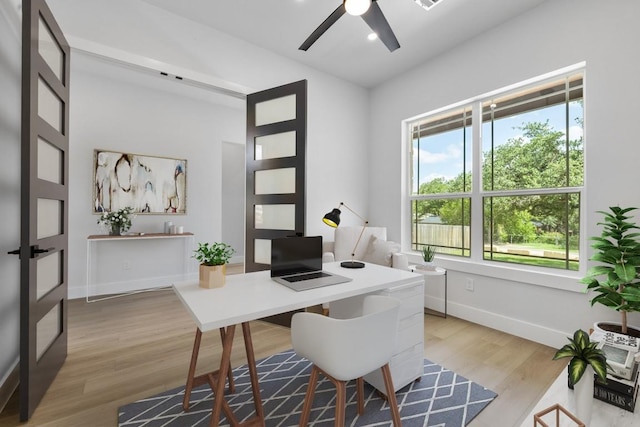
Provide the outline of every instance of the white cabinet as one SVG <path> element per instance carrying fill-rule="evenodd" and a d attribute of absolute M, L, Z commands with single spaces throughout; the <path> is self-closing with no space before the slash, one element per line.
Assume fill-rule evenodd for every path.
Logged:
<path fill-rule="evenodd" d="M 422 376 L 423 372 L 424 346 L 424 315 L 423 311 L 424 289 L 424 280 L 420 276 L 414 282 L 389 288 L 375 293 L 397 298 L 402 301 L 400 308 L 397 326 L 397 333 L 394 354 L 390 362 L 390 368 L 394 385 L 396 391 Z M 361 309 L 363 296 L 359 296 L 330 303 L 330 316 L 337 318 L 349 318 L 361 315 Z M 376 370 L 363 378 L 382 393 L 385 394 L 385 387 L 380 370 Z"/>

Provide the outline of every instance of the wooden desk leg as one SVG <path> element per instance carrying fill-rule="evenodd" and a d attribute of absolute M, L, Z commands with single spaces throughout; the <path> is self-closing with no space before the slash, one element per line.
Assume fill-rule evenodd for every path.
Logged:
<path fill-rule="evenodd" d="M 224 410 L 229 422 L 231 426 L 260 426 L 264 427 L 264 413 L 259 388 L 258 378 L 254 352 L 250 331 L 249 323 L 246 322 L 242 324 L 248 367 L 252 386 L 252 391 L 256 416 L 240 424 L 232 413 L 223 395 L 224 382 L 218 381 L 215 388 L 214 395 L 214 403 L 210 425 L 212 427 L 218 427 L 220 419 L 221 411 Z M 225 378 L 230 367 L 230 358 L 233 341 L 233 337 L 235 330 L 235 325 L 227 327 L 223 342 L 223 350 L 222 359 L 220 363 L 219 378 Z"/>
<path fill-rule="evenodd" d="M 245 344 L 246 353 L 252 388 L 254 403 L 258 425 L 264 426 L 264 413 L 261 398 L 254 352 L 249 323 L 247 322 L 242 323 L 243 332 L 243 336 Z"/>
<path fill-rule="evenodd" d="M 203 381 L 198 378 L 197 385 L 196 382 L 195 372 L 202 338 L 202 333 L 197 327 L 196 332 L 189 370 L 187 379 L 183 401 L 183 408 L 186 412 L 189 409 L 191 392 L 194 387 L 203 383 Z M 229 390 L 231 393 L 235 392 L 235 386 L 233 378 L 233 374 L 229 362 L 227 375 L 229 383 Z M 220 328 L 221 341 L 224 342 L 225 334 L 225 328 Z"/>
<path fill-rule="evenodd" d="M 227 327 L 226 333 L 224 334 L 222 358 L 220 363 L 219 378 L 224 379 L 227 375 L 230 364 L 230 359 L 235 329 L 235 324 Z M 210 427 L 218 427 L 224 399 L 223 393 L 224 391 L 224 381 L 217 381 L 216 388 L 214 391 L 214 403 L 212 413 Z M 230 419 L 230 424 L 233 425 L 233 423 Z"/>
<path fill-rule="evenodd" d="M 230 362 L 229 362 L 227 375 L 229 383 L 229 392 L 234 394 L 235 390 L 235 386 Z M 221 338 L 221 342 L 224 343 L 226 333 L 224 328 L 219 328 Z"/>
<path fill-rule="evenodd" d="M 190 396 L 194 385 L 195 371 L 197 363 L 198 355 L 201 342 L 202 333 L 198 327 L 196 331 L 189 370 L 188 373 L 187 382 L 185 388 L 185 392 L 183 400 L 183 408 L 186 412 L 189 408 Z"/>

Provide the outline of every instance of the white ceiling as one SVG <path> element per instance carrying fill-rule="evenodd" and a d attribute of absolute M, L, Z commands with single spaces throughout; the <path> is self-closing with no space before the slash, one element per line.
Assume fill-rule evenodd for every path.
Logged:
<path fill-rule="evenodd" d="M 373 87 L 422 63 L 542 3 L 547 0 L 442 0 L 430 9 L 426 11 L 412 0 L 379 0 L 379 5 L 391 26 L 402 48 L 390 53 L 380 40 L 368 41 L 367 36 L 371 31 L 362 18 L 345 14 L 306 52 L 297 49 L 314 29 L 340 5 L 340 0 L 142 0 L 147 3 L 205 25 L 302 63 L 365 87 Z"/>

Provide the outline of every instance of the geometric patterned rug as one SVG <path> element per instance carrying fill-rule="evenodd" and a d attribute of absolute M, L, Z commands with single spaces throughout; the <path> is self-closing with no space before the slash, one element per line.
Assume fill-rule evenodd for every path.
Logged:
<path fill-rule="evenodd" d="M 459 375 L 425 359 L 424 364 L 424 373 L 420 381 L 414 381 L 396 393 L 403 427 L 425 426 L 456 427 L 465 426 L 495 398 L 497 394 Z M 299 357 L 291 349 L 257 361 L 257 367 L 266 427 L 297 427 L 309 378 L 310 364 L 307 360 Z M 209 386 L 206 384 L 192 390 L 190 411 L 186 412 L 181 408 L 185 387 L 180 387 L 119 407 L 118 427 L 178 427 L 209 426 L 213 394 Z M 392 426 L 390 411 L 385 400 L 381 399 L 373 387 L 365 383 L 365 410 L 363 416 L 358 416 L 356 410 L 355 380 L 347 384 L 346 426 Z M 253 416 L 254 410 L 248 368 L 244 365 L 232 370 L 236 386 L 235 394 L 226 394 L 227 400 L 240 422 Z M 315 395 L 309 426 L 320 427 L 334 426 L 334 415 L 335 387 L 321 375 Z M 224 418 L 219 425 L 229 425 Z"/>

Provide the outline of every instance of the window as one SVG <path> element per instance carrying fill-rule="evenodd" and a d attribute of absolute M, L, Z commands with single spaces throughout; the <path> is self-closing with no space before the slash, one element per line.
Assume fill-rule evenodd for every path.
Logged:
<path fill-rule="evenodd" d="M 472 174 L 471 169 L 471 108 L 468 106 L 414 123 L 412 127 L 411 148 L 412 157 L 411 208 L 412 249 L 419 250 L 426 244 L 437 247 L 437 252 L 465 256 L 470 256 L 470 203 Z"/>
<path fill-rule="evenodd" d="M 411 248 L 418 251 L 425 245 L 435 246 L 438 252 L 492 261 L 506 262 L 572 270 L 579 270 L 580 210 L 584 171 L 583 128 L 583 76 L 580 72 L 488 97 L 481 97 L 464 106 L 421 118 L 410 123 L 411 171 L 410 175 L 411 231 Z M 472 227 L 482 227 L 482 233 L 471 234 Z M 470 241 L 472 236 L 482 236 L 482 242 Z M 471 205 L 481 212 L 472 216 Z M 472 135 L 479 135 L 480 142 L 472 141 Z"/>

